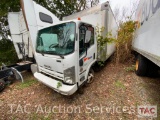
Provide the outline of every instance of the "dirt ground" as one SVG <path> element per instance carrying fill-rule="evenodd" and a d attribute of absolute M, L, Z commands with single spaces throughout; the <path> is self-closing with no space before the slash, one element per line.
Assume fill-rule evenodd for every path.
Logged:
<path fill-rule="evenodd" d="M 22 82 L 16 80 L 12 85 L 8 86 L 4 91 L 0 93 L 0 119 L 5 120 L 57 120 L 55 119 L 62 120 L 98 120 L 148 120 L 145 118 L 141 118 L 137 117 L 137 110 L 138 106 L 145 105 L 156 105 L 158 110 L 157 118 L 152 118 L 156 120 L 160 120 L 160 77 L 155 78 L 139 77 L 134 74 L 132 65 L 126 65 L 122 64 L 116 65 L 112 62 L 108 62 L 105 66 L 100 72 L 96 72 L 94 82 L 88 86 L 82 88 L 84 93 L 78 92 L 72 96 L 69 97 L 61 95 L 48 87 L 40 83 L 34 78 L 30 72 L 23 73 L 25 82 L 21 83 Z"/>

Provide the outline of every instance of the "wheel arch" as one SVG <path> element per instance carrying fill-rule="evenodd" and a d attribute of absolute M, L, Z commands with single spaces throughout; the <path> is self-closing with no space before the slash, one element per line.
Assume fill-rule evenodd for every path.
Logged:
<path fill-rule="evenodd" d="M 89 73 L 89 71 L 96 62 L 96 60 L 95 60 L 91 62 L 88 67 L 86 71 L 85 78 L 85 82 L 87 79 L 87 77 Z"/>

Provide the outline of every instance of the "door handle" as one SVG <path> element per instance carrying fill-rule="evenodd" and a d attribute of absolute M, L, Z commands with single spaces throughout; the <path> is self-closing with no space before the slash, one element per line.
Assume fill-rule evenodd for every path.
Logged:
<path fill-rule="evenodd" d="M 61 63 L 61 60 L 57 60 L 55 61 Z"/>

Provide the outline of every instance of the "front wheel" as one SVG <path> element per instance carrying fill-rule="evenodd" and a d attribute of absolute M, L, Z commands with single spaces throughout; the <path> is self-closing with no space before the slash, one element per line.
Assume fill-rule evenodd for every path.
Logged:
<path fill-rule="evenodd" d="M 89 70 L 89 72 L 87 78 L 87 84 L 91 84 L 94 80 L 94 72 L 92 68 Z"/>

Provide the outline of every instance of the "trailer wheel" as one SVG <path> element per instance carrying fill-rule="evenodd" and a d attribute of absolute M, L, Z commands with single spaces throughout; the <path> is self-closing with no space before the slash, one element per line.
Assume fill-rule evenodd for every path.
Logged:
<path fill-rule="evenodd" d="M 150 77 L 157 77 L 158 75 L 158 66 L 152 62 L 150 61 L 148 61 L 148 65 L 147 76 Z"/>
<path fill-rule="evenodd" d="M 89 70 L 89 72 L 87 78 L 87 84 L 91 84 L 93 82 L 94 78 L 94 72 L 92 68 Z"/>
<path fill-rule="evenodd" d="M 5 87 L 5 81 L 4 80 L 0 80 L 0 93 Z"/>
<path fill-rule="evenodd" d="M 147 59 L 141 55 L 138 55 L 136 61 L 136 71 L 135 71 L 138 76 L 145 76 L 147 72 Z"/>

